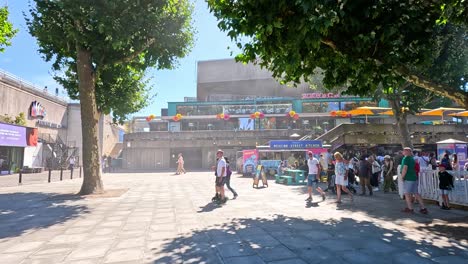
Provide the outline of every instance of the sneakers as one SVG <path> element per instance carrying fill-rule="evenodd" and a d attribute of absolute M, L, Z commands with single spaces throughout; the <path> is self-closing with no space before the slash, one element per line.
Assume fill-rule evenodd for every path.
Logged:
<path fill-rule="evenodd" d="M 310 196 L 306 199 L 304 200 L 306 201 L 312 201 L 312 197 Z"/>
<path fill-rule="evenodd" d="M 373 188 L 373 189 L 374 193 L 375 191 L 379 191 L 379 189 L 380 188 L 377 187 Z"/>
<path fill-rule="evenodd" d="M 419 212 L 422 214 L 428 214 L 428 212 L 427 208 L 422 208 L 424 209 L 420 209 Z"/>
<path fill-rule="evenodd" d="M 235 200 L 238 196 L 238 194 L 234 194 L 233 200 L 234 198 Z"/>
<path fill-rule="evenodd" d="M 402 210 L 402 212 L 407 213 L 414 213 L 414 210 L 413 209 L 405 208 Z"/>

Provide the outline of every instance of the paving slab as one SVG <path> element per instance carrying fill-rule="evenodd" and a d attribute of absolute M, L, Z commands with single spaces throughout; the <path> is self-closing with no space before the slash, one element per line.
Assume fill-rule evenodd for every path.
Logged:
<path fill-rule="evenodd" d="M 231 183 L 240 196 L 220 206 L 210 201 L 213 194 L 213 176 L 211 172 L 190 172 L 183 175 L 174 176 L 169 173 L 120 173 L 104 174 L 103 179 L 107 190 L 127 190 L 119 195 L 108 197 L 103 196 L 83 197 L 73 196 L 80 188 L 82 178 L 49 184 L 45 183 L 0 188 L 0 202 L 3 206 L 0 215 L 0 264 L 58 263 L 62 264 L 143 263 L 274 263 L 278 264 L 291 263 L 468 263 L 468 257 L 468 212 L 458 209 L 443 211 L 433 205 L 429 205 L 429 215 L 414 214 L 410 215 L 399 212 L 405 204 L 396 195 L 377 192 L 373 196 L 356 197 L 352 204 L 346 196 L 342 205 L 334 203 L 335 196 L 328 193 L 326 201 L 311 205 L 306 203 L 306 186 L 287 186 L 271 182 L 268 188 L 252 189 L 252 179 L 233 174 Z M 314 200 L 319 201 L 319 197 L 314 195 Z M 233 194 L 226 192 L 231 199 Z"/>

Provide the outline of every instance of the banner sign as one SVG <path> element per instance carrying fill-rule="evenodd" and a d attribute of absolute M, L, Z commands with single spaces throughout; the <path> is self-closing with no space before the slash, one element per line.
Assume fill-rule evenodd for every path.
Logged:
<path fill-rule="evenodd" d="M 26 127 L 10 125 L 0 123 L 0 146 L 12 146 L 23 147 L 27 146 L 26 137 Z"/>
<path fill-rule="evenodd" d="M 46 112 L 45 108 L 41 103 L 37 101 L 33 101 L 31 104 L 30 109 L 30 116 L 34 118 L 43 118 L 46 116 Z"/>
<path fill-rule="evenodd" d="M 288 112 L 292 109 L 292 104 L 259 104 L 257 105 L 226 105 L 223 107 L 223 111 L 225 114 L 234 115 L 251 114 L 256 112 L 257 111 L 261 112 L 265 114 L 284 114 Z"/>
<path fill-rule="evenodd" d="M 254 174 L 255 169 L 257 165 L 258 159 L 258 151 L 256 150 L 243 150 L 243 174 L 245 175 L 249 175 Z"/>
<path fill-rule="evenodd" d="M 270 143 L 270 149 L 302 149 L 317 148 L 321 148 L 322 146 L 322 141 L 318 140 L 271 140 Z"/>

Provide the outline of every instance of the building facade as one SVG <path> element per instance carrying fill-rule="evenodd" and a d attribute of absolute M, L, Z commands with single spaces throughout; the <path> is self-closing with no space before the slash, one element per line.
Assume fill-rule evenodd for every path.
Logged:
<path fill-rule="evenodd" d="M 339 91 L 332 92 L 324 91 L 320 78 L 313 85 L 301 84 L 295 87 L 280 84 L 269 72 L 255 65 L 236 63 L 233 59 L 198 62 L 197 73 L 197 100 L 184 100 L 184 102 L 168 102 L 167 115 L 148 121 L 143 117 L 134 118 L 130 124 L 132 133 L 125 135 L 123 149 L 123 167 L 129 169 L 162 169 L 175 168 L 178 152 L 184 155 L 186 167 L 209 169 L 214 163 L 216 149 L 222 148 L 231 160 L 235 160 L 240 150 L 255 148 L 260 145 L 267 145 L 269 140 L 296 139 L 307 136 L 316 137 L 342 123 L 360 121 L 349 117 L 337 119 L 330 116 L 330 111 L 349 110 L 361 106 L 377 106 L 370 98 L 341 95 Z M 380 119 L 372 119 L 371 122 L 384 122 Z M 252 117 L 256 113 L 262 113 L 257 117 Z M 290 115 L 293 111 L 296 115 Z"/>
<path fill-rule="evenodd" d="M 231 59 L 198 62 L 197 68 L 197 99 L 186 99 L 182 102 L 169 102 L 162 116 L 151 120 L 146 117 L 135 117 L 129 125 L 132 133 L 125 135 L 123 147 L 123 167 L 129 169 L 142 169 L 146 170 L 176 168 L 177 154 L 182 153 L 186 162 L 186 167 L 207 169 L 214 165 L 216 149 L 221 148 L 231 160 L 237 159 L 240 151 L 268 144 L 269 140 L 302 139 L 320 139 L 325 144 L 329 144 L 333 150 L 351 146 L 358 146 L 363 149 L 386 144 L 398 145 L 401 141 L 395 131 L 393 117 L 379 114 L 365 116 L 331 115 L 340 111 L 348 111 L 362 106 L 377 107 L 388 107 L 385 101 L 373 102 L 371 98 L 365 98 L 341 94 L 339 89 L 328 91 L 323 87 L 320 71 L 316 74 L 310 84 L 303 83 L 295 87 L 280 84 L 269 71 L 252 64 L 237 63 Z M 459 126 L 439 126 L 437 132 L 428 133 L 430 126 L 415 125 L 410 127 L 415 144 L 433 144 L 447 135 L 454 134 L 465 137 L 468 133 L 466 124 Z M 430 117 L 408 116 L 408 124 L 420 124 L 421 121 L 435 119 Z M 369 122 L 376 126 L 366 126 Z M 358 124 L 349 127 L 345 124 Z M 372 127 L 367 132 L 366 127 Z"/>
<path fill-rule="evenodd" d="M 51 94 L 46 87 L 42 89 L 4 71 L 0 71 L 0 126 L 3 130 L 3 137 L 0 133 L 0 165 L 3 171 L 13 172 L 24 167 L 49 167 L 53 168 L 66 167 L 69 158 L 73 156 L 77 158 L 77 164 L 81 165 L 82 155 L 81 111 L 79 103 L 71 103 L 55 94 Z M 100 150 L 103 155 L 109 155 L 114 152 L 115 146 L 122 146 L 118 142 L 123 140 L 121 129 L 111 124 L 109 116 L 102 116 L 99 125 Z M 9 124 L 8 120 L 13 120 L 20 116 L 24 117 L 25 126 Z M 23 142 L 30 143 L 30 136 L 36 132 L 36 144 L 24 144 Z M 16 144 L 12 140 L 11 133 L 16 135 Z"/>

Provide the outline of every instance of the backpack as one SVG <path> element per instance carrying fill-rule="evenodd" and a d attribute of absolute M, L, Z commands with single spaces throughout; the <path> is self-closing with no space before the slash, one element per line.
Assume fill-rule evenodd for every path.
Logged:
<path fill-rule="evenodd" d="M 419 175 L 420 171 L 420 166 L 419 162 L 416 161 L 415 163 L 415 167 L 414 167 L 417 177 Z"/>
<path fill-rule="evenodd" d="M 227 167 L 226 170 L 226 176 L 228 177 L 232 175 L 232 172 L 230 168 L 230 167 L 229 163 L 226 167 Z"/>

